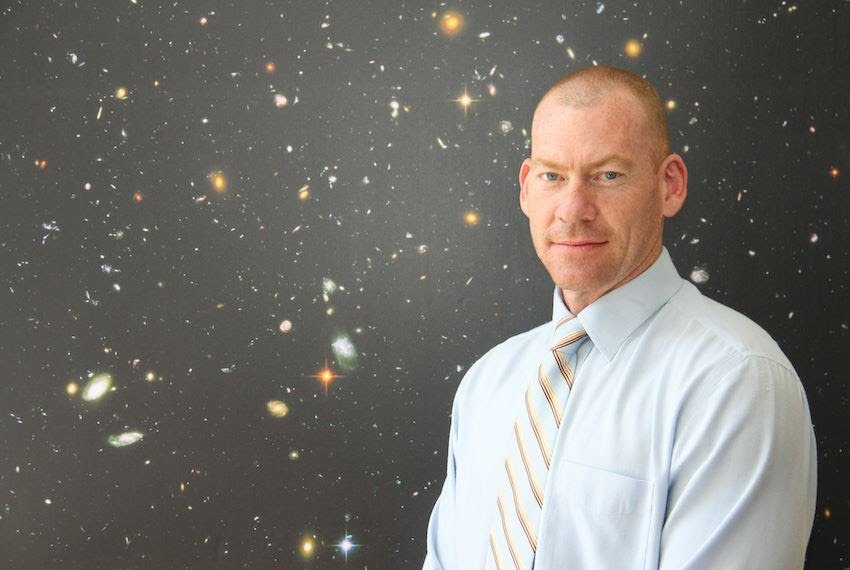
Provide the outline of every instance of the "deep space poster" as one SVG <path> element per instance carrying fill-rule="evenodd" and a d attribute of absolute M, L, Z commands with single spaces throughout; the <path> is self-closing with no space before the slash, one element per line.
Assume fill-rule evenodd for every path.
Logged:
<path fill-rule="evenodd" d="M 451 401 L 463 373 L 492 345 L 551 319 L 552 282 L 536 258 L 518 202 L 517 172 L 529 149 L 533 107 L 549 85 L 570 71 L 600 63 L 619 66 L 644 76 L 657 88 L 667 109 L 672 149 L 682 155 L 690 171 L 688 202 L 665 227 L 665 243 L 681 275 L 707 295 L 752 317 L 776 339 L 804 381 L 820 452 L 818 502 L 806 568 L 847 568 L 848 561 L 848 445 L 850 157 L 850 3 L 843 1 L 598 2 L 180 1 L 16 1 L 0 3 L 0 277 L 0 567 L 13 569 L 419 568 L 424 560 L 426 523 L 443 481 Z"/>

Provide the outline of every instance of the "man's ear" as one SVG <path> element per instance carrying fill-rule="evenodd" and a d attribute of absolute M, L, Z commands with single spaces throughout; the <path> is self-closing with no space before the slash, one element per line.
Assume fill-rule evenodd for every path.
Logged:
<path fill-rule="evenodd" d="M 669 218 L 674 216 L 681 208 L 687 196 L 687 180 L 688 176 L 687 169 L 683 160 L 679 155 L 674 153 L 668 156 L 665 160 L 660 169 L 664 193 L 662 207 L 662 212 L 665 217 Z"/>
<path fill-rule="evenodd" d="M 527 207 L 528 192 L 527 177 L 531 168 L 531 162 L 530 158 L 526 158 L 521 165 L 519 172 L 520 200 L 520 205 L 521 209 L 526 216 L 528 216 Z"/>

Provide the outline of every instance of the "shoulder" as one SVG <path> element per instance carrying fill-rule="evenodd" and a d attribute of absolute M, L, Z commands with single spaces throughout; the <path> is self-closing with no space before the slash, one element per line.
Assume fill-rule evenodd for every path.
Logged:
<path fill-rule="evenodd" d="M 737 366 L 744 361 L 755 360 L 763 360 L 793 373 L 793 367 L 776 342 L 764 329 L 742 313 L 702 295 L 694 285 L 685 282 L 682 288 L 670 300 L 667 306 L 667 311 L 663 318 L 670 320 L 674 330 L 679 330 L 681 335 L 677 344 L 692 346 L 697 350 L 715 355 L 716 360 L 727 360 L 731 366 Z"/>
<path fill-rule="evenodd" d="M 458 388 L 456 398 L 461 398 L 470 392 L 498 389 L 503 383 L 506 370 L 522 366 L 525 359 L 534 362 L 539 361 L 540 348 L 546 346 L 545 339 L 551 323 L 547 322 L 532 329 L 508 338 L 491 348 L 475 361 L 464 376 Z"/>
<path fill-rule="evenodd" d="M 659 327 L 656 332 L 673 331 L 666 341 L 665 396 L 676 403 L 672 419 L 680 436 L 693 428 L 703 437 L 714 438 L 719 432 L 728 433 L 746 426 L 763 434 L 772 433 L 775 429 L 795 430 L 805 438 L 809 437 L 811 422 L 805 390 L 794 368 L 777 343 L 763 328 L 741 313 L 704 296 L 691 283 L 686 283 L 658 315 Z"/>
<path fill-rule="evenodd" d="M 551 325 L 551 322 L 547 322 L 525 332 L 512 336 L 496 345 L 486 352 L 475 364 L 485 364 L 494 360 L 498 360 L 502 358 L 512 358 L 517 355 L 525 353 L 539 341 Z"/>

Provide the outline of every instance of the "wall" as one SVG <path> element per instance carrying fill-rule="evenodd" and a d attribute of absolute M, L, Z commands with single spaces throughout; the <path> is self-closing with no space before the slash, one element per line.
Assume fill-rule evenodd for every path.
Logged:
<path fill-rule="evenodd" d="M 536 100 L 550 83 L 570 70 L 596 63 L 615 64 L 645 75 L 669 104 L 672 144 L 690 166 L 690 194 L 684 210 L 668 225 L 665 242 L 683 276 L 697 279 L 703 292 L 751 316 L 776 338 L 800 372 L 810 401 L 819 445 L 819 504 L 809 551 L 809 568 L 848 567 L 848 339 L 848 179 L 848 4 L 844 2 L 460 2 L 456 4 L 379 2 L 128 2 L 7 3 L 0 11 L 0 157 L 2 282 L 0 296 L 0 566 L 24 568 L 415 568 L 424 556 L 425 522 L 442 483 L 451 397 L 465 370 L 494 343 L 549 319 L 551 283 L 534 256 L 517 200 L 516 176 Z"/>

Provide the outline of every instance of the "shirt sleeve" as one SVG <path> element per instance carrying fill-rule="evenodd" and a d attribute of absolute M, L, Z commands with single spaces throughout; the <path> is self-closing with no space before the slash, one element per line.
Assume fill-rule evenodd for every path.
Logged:
<path fill-rule="evenodd" d="M 458 436 L 460 420 L 459 413 L 462 397 L 463 382 L 455 395 L 452 410 L 451 423 L 448 448 L 447 467 L 447 475 L 440 495 L 431 514 L 427 531 L 427 552 L 422 570 L 451 570 L 457 568 L 455 539 L 457 535 L 455 527 L 456 514 L 455 507 L 456 465 L 455 453 L 458 443 Z M 468 375 L 473 372 L 471 368 Z"/>
<path fill-rule="evenodd" d="M 659 566 L 661 570 L 684 569 L 689 570 L 755 568 L 802 569 L 814 517 L 816 486 L 816 446 L 806 397 L 796 374 L 784 365 L 760 356 L 748 356 L 709 388 L 683 404 L 677 423 L 672 455 L 665 522 L 662 530 Z"/>

